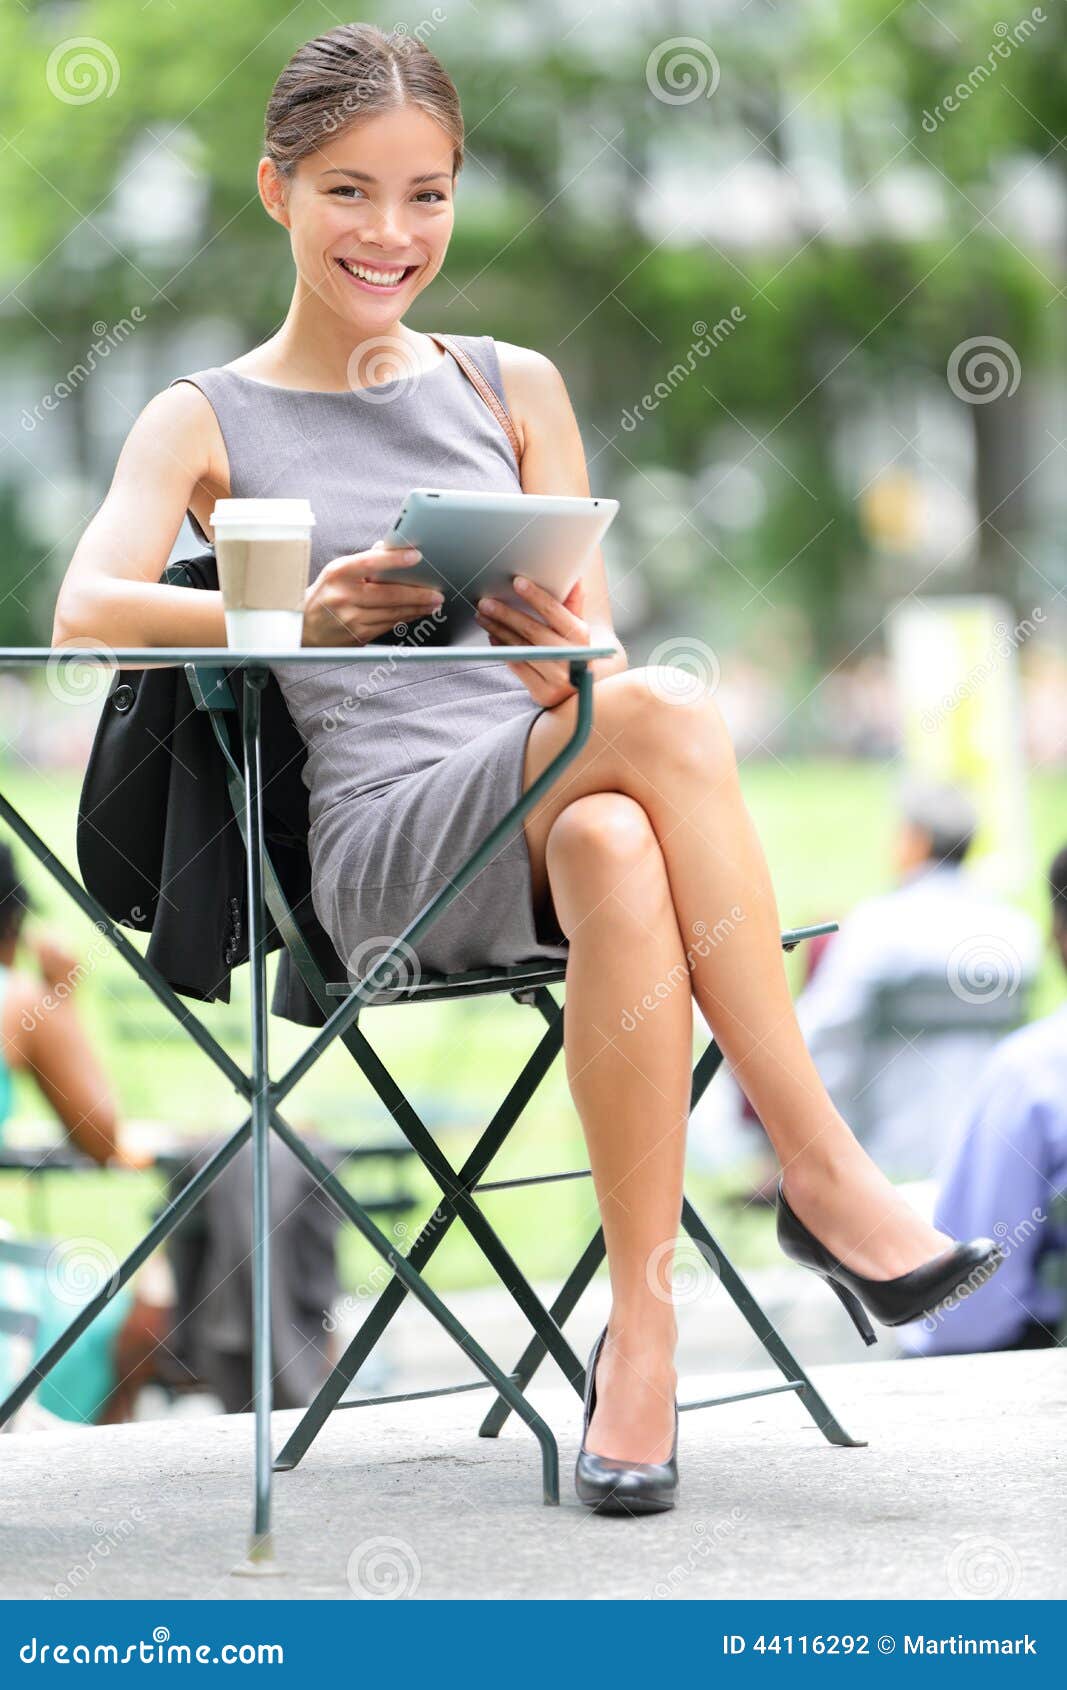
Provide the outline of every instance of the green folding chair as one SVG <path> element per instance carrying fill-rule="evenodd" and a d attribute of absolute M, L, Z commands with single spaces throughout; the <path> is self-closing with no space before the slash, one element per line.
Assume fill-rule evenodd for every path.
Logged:
<path fill-rule="evenodd" d="M 112 1278 L 0 1405 L 0 1425 L 27 1397 L 101 1309 L 190 1209 L 250 1136 L 255 1153 L 253 1326 L 256 1429 L 253 1528 L 246 1570 L 269 1570 L 273 1559 L 270 1522 L 272 1472 L 296 1467 L 333 1409 L 479 1390 L 494 1393 L 479 1433 L 495 1437 L 512 1411 L 526 1424 L 540 1448 L 543 1502 L 559 1501 L 558 1449 L 551 1429 L 524 1392 L 547 1355 L 581 1398 L 585 1369 L 562 1329 L 605 1254 L 599 1227 L 550 1306 L 544 1304 L 479 1206 L 478 1194 L 589 1176 L 588 1170 L 497 1180 L 485 1176 L 563 1045 L 563 1007 L 548 989 L 566 978 L 564 964 L 534 964 L 443 975 L 425 973 L 405 988 L 390 973 L 393 957 L 416 952 L 420 936 L 498 851 L 589 738 L 595 685 L 588 665 L 609 648 L 593 647 L 451 647 L 449 662 L 566 659 L 578 703 L 573 737 L 447 884 L 411 921 L 354 987 L 337 985 L 346 971 L 326 940 L 338 980 L 320 965 L 325 934 L 297 921 L 284 896 L 264 841 L 261 725 L 263 689 L 273 680 L 263 656 L 206 650 L 97 652 L 94 659 L 111 665 L 184 664 L 195 708 L 207 712 L 226 770 L 230 796 L 247 857 L 252 1064 L 247 1074 L 1 794 L 0 817 L 108 937 L 130 966 L 250 1105 L 249 1116 L 209 1163 L 178 1194 Z M 272 1463 L 270 1443 L 269 1132 L 278 1134 L 393 1273 L 338 1363 Z M 540 1040 L 469 1155 L 455 1168 L 358 1025 L 361 1009 L 504 994 L 539 1013 L 546 1025 Z M 281 1115 L 282 1102 L 337 1038 L 342 1042 L 440 1190 L 440 1203 L 409 1249 L 403 1253 Z M 347 1388 L 408 1295 L 420 1302 L 469 1358 L 481 1380 L 403 1395 L 346 1401 Z M 454 1221 L 461 1220 L 494 1275 L 533 1329 L 530 1341 L 509 1369 L 490 1356 L 426 1280 L 423 1273 Z M 847 1434 L 688 1199 L 679 1220 L 783 1377 L 760 1388 L 679 1404 L 685 1410 L 793 1391 L 829 1442 L 849 1447 L 861 1443 Z M 268 914 L 321 1017 L 322 1026 L 280 1079 L 270 1080 L 265 962 Z M 382 648 L 302 649 L 286 662 L 379 662 Z M 694 1106 L 721 1064 L 722 1054 L 711 1039 L 695 1065 L 690 1101 Z M 62 653 L 0 650 L 0 664 L 62 663 Z M 439 651 L 389 647 L 390 662 L 440 661 Z M 782 932 L 784 950 L 837 925 L 831 922 Z M 83 664 L 95 655 L 77 651 L 70 659 Z"/>

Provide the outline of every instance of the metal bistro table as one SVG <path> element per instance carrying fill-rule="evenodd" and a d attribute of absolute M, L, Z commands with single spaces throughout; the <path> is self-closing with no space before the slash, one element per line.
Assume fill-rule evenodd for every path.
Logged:
<path fill-rule="evenodd" d="M 243 691 L 243 749 L 249 926 L 251 1071 L 246 1073 L 1 792 L 0 818 L 73 900 L 250 1105 L 250 1115 L 169 1206 L 103 1289 L 91 1299 L 0 1407 L 0 1426 L 14 1413 L 113 1296 L 199 1200 L 212 1182 L 251 1136 L 253 1147 L 253 1358 L 255 1442 L 253 1523 L 248 1562 L 238 1571 L 274 1571 L 270 1526 L 272 1465 L 270 1443 L 272 1392 L 270 1343 L 269 1138 L 272 1127 L 325 1188 L 405 1286 L 461 1344 L 478 1370 L 538 1438 L 546 1487 L 556 1483 L 557 1457 L 553 1434 L 514 1382 L 472 1338 L 402 1253 L 396 1250 L 280 1115 L 280 1105 L 331 1044 L 352 1026 L 364 1001 L 388 978 L 392 959 L 417 940 L 495 854 L 587 741 L 592 724 L 594 680 L 589 663 L 612 654 L 613 646 L 456 646 L 430 649 L 369 645 L 361 647 L 305 648 L 283 654 L 235 651 L 228 648 L 0 648 L 0 667 L 59 672 L 88 665 L 109 669 L 184 666 L 195 695 L 209 689 L 221 673 L 241 672 Z M 421 909 L 332 1013 L 298 1059 L 274 1082 L 269 1075 L 265 877 L 269 868 L 264 845 L 262 795 L 261 696 L 273 661 L 303 664 L 400 664 L 566 660 L 579 705 L 571 739 L 487 836 L 446 887 Z"/>

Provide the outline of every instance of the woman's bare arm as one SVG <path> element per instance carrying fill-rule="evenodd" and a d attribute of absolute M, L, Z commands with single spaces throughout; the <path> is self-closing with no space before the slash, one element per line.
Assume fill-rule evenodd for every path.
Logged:
<path fill-rule="evenodd" d="M 540 352 L 497 341 L 505 393 L 522 449 L 520 477 L 524 493 L 590 497 L 590 486 L 580 432 L 563 377 L 553 363 Z M 597 546 L 583 569 L 584 619 L 589 623 L 591 644 L 609 643 L 617 647 L 616 657 L 595 660 L 590 666 L 597 680 L 628 665 L 627 655 L 614 629 L 602 550 Z"/>
<path fill-rule="evenodd" d="M 123 447 L 108 494 L 79 541 L 57 599 L 52 644 L 99 639 L 105 646 L 220 646 L 227 643 L 220 594 L 158 584 L 187 509 L 198 504 L 206 511 L 228 484 L 228 468 L 215 414 L 202 392 L 184 381 L 152 398 L 135 423 Z"/>

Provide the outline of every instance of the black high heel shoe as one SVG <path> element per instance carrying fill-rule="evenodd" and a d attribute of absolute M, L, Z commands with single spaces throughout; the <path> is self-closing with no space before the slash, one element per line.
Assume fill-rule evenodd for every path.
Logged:
<path fill-rule="evenodd" d="M 820 1243 L 788 1205 L 780 1179 L 777 1190 L 777 1234 L 780 1247 L 787 1258 L 818 1273 L 838 1296 L 867 1346 L 877 1341 L 867 1313 L 887 1327 L 903 1325 L 933 1311 L 962 1291 L 967 1295 L 984 1284 L 1001 1265 L 1005 1254 L 993 1240 L 981 1237 L 966 1243 L 959 1243 L 913 1270 L 889 1280 L 872 1280 L 848 1269 Z"/>
<path fill-rule="evenodd" d="M 594 1345 L 587 1367 L 582 1439 L 575 1472 L 577 1497 L 586 1505 L 601 1513 L 638 1515 L 668 1510 L 674 1507 L 678 1490 L 677 1445 L 678 1439 L 678 1410 L 675 1402 L 675 1432 L 670 1458 L 663 1463 L 639 1463 L 610 1458 L 586 1450 L 585 1442 L 596 1401 L 596 1368 L 607 1333 L 606 1326 Z"/>

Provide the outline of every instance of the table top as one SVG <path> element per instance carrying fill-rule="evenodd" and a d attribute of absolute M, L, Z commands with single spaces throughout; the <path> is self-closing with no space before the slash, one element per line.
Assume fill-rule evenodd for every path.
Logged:
<path fill-rule="evenodd" d="M 231 669 L 260 668 L 275 664 L 358 663 L 388 661 L 404 664 L 431 663 L 569 660 L 584 661 L 613 655 L 617 648 L 609 644 L 578 646 L 558 645 L 472 646 L 456 645 L 444 647 L 422 648 L 368 644 L 337 647 L 301 647 L 288 652 L 243 650 L 220 647 L 176 647 L 114 648 L 69 643 L 58 647 L 0 647 L 0 667 L 41 667 L 96 663 L 111 668 L 189 665 Z"/>

